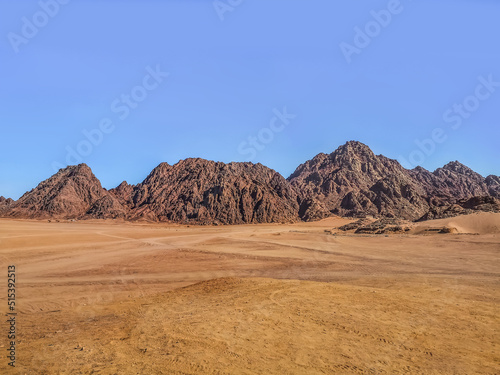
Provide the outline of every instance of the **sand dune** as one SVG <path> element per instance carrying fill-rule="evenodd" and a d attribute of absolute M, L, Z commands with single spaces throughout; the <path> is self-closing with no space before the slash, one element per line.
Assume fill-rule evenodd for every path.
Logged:
<path fill-rule="evenodd" d="M 500 234 L 500 215 L 497 213 L 479 213 L 475 214 L 467 215 L 444 219 L 432 220 L 417 224 L 415 228 L 416 233 L 426 229 L 433 228 L 456 228 L 456 233 L 469 234 Z"/>

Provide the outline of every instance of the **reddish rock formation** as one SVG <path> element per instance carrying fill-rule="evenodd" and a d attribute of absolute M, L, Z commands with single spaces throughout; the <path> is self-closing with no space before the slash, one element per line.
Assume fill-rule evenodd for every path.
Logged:
<path fill-rule="evenodd" d="M 451 162 L 431 173 L 422 168 L 417 168 L 409 172 L 413 178 L 422 184 L 428 196 L 441 197 L 447 197 L 456 199 L 460 199 L 468 197 L 488 195 L 488 185 L 483 177 L 457 161 Z"/>
<path fill-rule="evenodd" d="M 235 224 L 242 223 L 292 222 L 299 220 L 297 197 L 294 191 L 283 177 L 276 172 L 260 164 L 244 163 L 218 163 L 201 159 L 185 159 L 173 166 L 162 163 L 140 184 L 133 186 L 124 182 L 114 189 L 108 191 L 103 188 L 88 166 L 84 164 L 65 168 L 24 195 L 14 204 L 7 205 L 6 200 L 1 200 L 1 215 L 5 216 L 31 218 L 116 218 L 139 219 L 180 222 Z"/>

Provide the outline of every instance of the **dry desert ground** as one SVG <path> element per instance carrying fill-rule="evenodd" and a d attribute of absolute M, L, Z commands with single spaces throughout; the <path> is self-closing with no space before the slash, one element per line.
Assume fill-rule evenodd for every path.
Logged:
<path fill-rule="evenodd" d="M 375 235 L 357 235 L 332 229 L 353 220 L 332 218 L 312 223 L 218 226 L 203 226 L 107 221 L 39 221 L 0 219 L 1 311 L 7 313 L 7 266 L 16 265 L 16 368 L 8 367 L 7 317 L 0 326 L 1 374 L 382 374 L 500 374 L 500 214 L 484 213 L 416 224 L 407 234 Z M 454 227 L 453 233 L 439 234 L 432 228 Z"/>

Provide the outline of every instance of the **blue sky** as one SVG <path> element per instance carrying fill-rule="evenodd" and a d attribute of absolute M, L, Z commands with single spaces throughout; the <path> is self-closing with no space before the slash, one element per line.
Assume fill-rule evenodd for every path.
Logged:
<path fill-rule="evenodd" d="M 80 161 L 88 164 L 107 189 L 125 180 L 137 184 L 160 162 L 174 163 L 186 157 L 199 157 L 226 162 L 235 161 L 261 162 L 287 177 L 298 165 L 320 152 L 329 153 L 350 139 L 367 143 L 376 154 L 383 154 L 414 167 L 417 163 L 430 170 L 457 159 L 483 175 L 499 174 L 500 72 L 500 50 L 498 46 L 500 2 L 493 0 L 405 0 L 377 1 L 281 0 L 208 1 L 196 0 L 103 0 L 97 1 L 69 0 L 16 1 L 0 0 L 0 135 L 0 195 L 16 199 L 54 173 L 56 167 Z"/>

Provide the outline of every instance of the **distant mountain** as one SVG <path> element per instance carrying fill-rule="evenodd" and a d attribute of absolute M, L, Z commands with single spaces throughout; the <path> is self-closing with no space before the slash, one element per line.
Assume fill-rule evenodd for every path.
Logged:
<path fill-rule="evenodd" d="M 16 201 L 0 197 L 0 217 L 85 219 L 90 218 L 121 218 L 129 220 L 144 220 L 207 224 L 230 224 L 311 221 L 334 215 L 360 217 L 371 215 L 377 217 L 392 217 L 413 220 L 424 220 L 470 213 L 478 210 L 500 212 L 500 177 L 491 175 L 485 178 L 455 160 L 431 173 L 420 167 L 410 170 L 405 169 L 395 160 L 373 153 L 369 147 L 359 142 L 349 141 L 330 154 L 321 153 L 300 165 L 287 180 L 278 173 L 260 164 L 232 162 L 228 164 L 196 158 L 183 159 L 173 166 L 162 162 L 141 184 L 133 185 L 124 182 L 109 191 L 103 188 L 88 166 L 84 164 L 64 168 Z"/>

